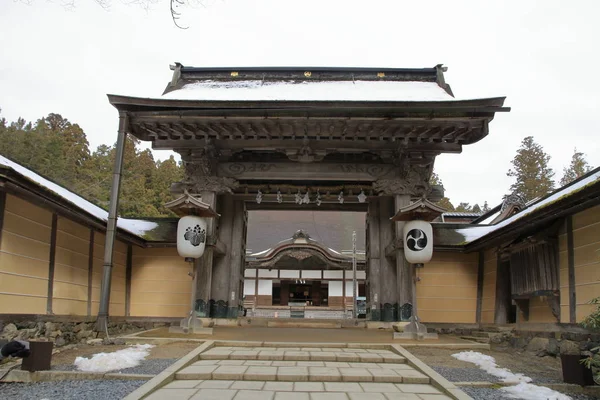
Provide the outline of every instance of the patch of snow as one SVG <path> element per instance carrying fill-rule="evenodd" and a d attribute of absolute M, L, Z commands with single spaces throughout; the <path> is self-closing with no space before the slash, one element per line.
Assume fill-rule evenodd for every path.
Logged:
<path fill-rule="evenodd" d="M 496 218 L 497 218 L 500 213 L 500 210 L 498 210 L 498 211 L 487 218 L 480 222 L 480 224 L 487 225 L 485 224 L 489 224 Z"/>
<path fill-rule="evenodd" d="M 165 99 L 184 100 L 246 101 L 276 100 L 289 101 L 452 101 L 457 100 L 450 95 L 435 82 L 403 81 L 405 82 L 388 81 L 264 81 L 253 80 L 237 81 L 218 81 L 206 80 L 187 84 L 180 89 L 167 93 L 161 97 Z"/>
<path fill-rule="evenodd" d="M 532 379 L 519 373 L 515 374 L 505 368 L 498 367 L 493 357 L 478 352 L 470 351 L 466 351 L 460 353 L 452 354 L 453 357 L 459 360 L 475 364 L 488 373 L 499 378 L 504 382 L 531 382 Z"/>
<path fill-rule="evenodd" d="M 119 218 L 117 222 L 118 227 L 136 235 L 144 235 L 145 233 L 158 227 L 158 224 L 155 222 L 142 220 Z"/>
<path fill-rule="evenodd" d="M 523 382 L 513 386 L 501 388 L 502 391 L 506 393 L 508 397 L 516 399 L 535 400 L 570 400 L 571 397 L 548 388 L 535 385 Z"/>
<path fill-rule="evenodd" d="M 142 345 L 135 345 L 124 349 L 109 353 L 100 353 L 94 354 L 91 358 L 79 357 L 75 359 L 74 364 L 78 370 L 88 372 L 108 372 L 137 366 L 143 360 L 149 355 L 149 349 L 155 346 L 148 344 L 144 344 Z"/>
<path fill-rule="evenodd" d="M 0 164 L 10 168 L 16 172 L 37 184 L 53 192 L 75 206 L 103 221 L 107 221 L 108 217 L 108 212 L 100 207 L 90 202 L 82 197 L 51 181 L 43 177 L 19 164 L 12 161 L 0 155 Z M 147 231 L 154 229 L 159 225 L 154 222 L 141 220 L 118 218 L 117 223 L 118 228 L 125 230 L 135 235 L 142 235 Z"/>
<path fill-rule="evenodd" d="M 493 357 L 478 352 L 470 351 L 460 352 L 451 356 L 459 360 L 475 364 L 489 374 L 499 378 L 504 382 L 517 384 L 513 386 L 503 387 L 501 390 L 505 392 L 511 398 L 529 400 L 570 400 L 570 397 L 548 388 L 535 385 L 530 383 L 532 379 L 520 373 L 514 373 L 506 368 L 500 368 Z"/>
<path fill-rule="evenodd" d="M 485 227 L 478 227 L 476 226 L 468 228 L 457 229 L 456 232 L 464 236 L 466 241 L 469 242 L 474 241 L 488 234 L 512 223 L 546 206 L 551 204 L 561 198 L 579 190 L 587 186 L 597 183 L 600 179 L 600 171 L 599 171 L 574 184 L 556 192 L 552 195 L 532 205 L 520 212 L 494 225 Z"/>

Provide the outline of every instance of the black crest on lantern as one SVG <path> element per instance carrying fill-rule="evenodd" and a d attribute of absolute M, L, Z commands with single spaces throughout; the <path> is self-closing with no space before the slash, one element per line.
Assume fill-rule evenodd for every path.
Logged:
<path fill-rule="evenodd" d="M 420 251 L 424 250 L 427 245 L 428 241 L 427 236 L 423 230 L 419 229 L 411 229 L 408 233 L 406 237 L 406 243 L 408 248 L 412 251 Z"/>
<path fill-rule="evenodd" d="M 199 224 L 195 226 L 186 228 L 186 231 L 184 235 L 184 239 L 190 242 L 194 246 L 196 247 L 205 242 L 206 238 L 206 230 L 201 228 Z"/>

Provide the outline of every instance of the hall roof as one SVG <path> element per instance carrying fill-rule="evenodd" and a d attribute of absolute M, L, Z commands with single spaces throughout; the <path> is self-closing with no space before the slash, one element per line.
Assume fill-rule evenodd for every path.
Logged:
<path fill-rule="evenodd" d="M 474 143 L 488 134 L 488 124 L 496 113 L 511 110 L 503 106 L 505 98 L 457 99 L 444 79 L 445 66 L 421 69 L 381 68 L 267 67 L 196 68 L 177 63 L 172 67 L 173 75 L 162 96 L 142 97 L 108 94 L 109 102 L 118 109 L 129 113 L 129 132 L 141 140 L 152 141 L 155 149 L 178 149 L 204 146 L 208 140 L 218 148 L 237 151 L 241 149 L 272 150 L 295 145 L 303 140 L 320 141 L 313 144 L 314 150 L 334 149 L 338 152 L 387 151 L 391 142 L 405 142 L 415 154 L 422 151 L 460 153 L 462 145 Z"/>

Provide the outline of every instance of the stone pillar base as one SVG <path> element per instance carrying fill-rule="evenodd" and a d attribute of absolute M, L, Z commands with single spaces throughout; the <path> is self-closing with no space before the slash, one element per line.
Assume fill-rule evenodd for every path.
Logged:
<path fill-rule="evenodd" d="M 181 319 L 179 326 L 171 326 L 169 329 L 169 333 L 199 334 L 209 335 L 213 335 L 213 328 L 204 328 L 201 320 L 194 316 Z"/>
<path fill-rule="evenodd" d="M 438 339 L 438 333 L 428 333 L 426 326 L 418 321 L 418 317 L 410 317 L 410 321 L 407 325 L 403 327 L 403 332 L 394 332 L 393 337 L 395 339 L 424 340 L 429 339 Z"/>

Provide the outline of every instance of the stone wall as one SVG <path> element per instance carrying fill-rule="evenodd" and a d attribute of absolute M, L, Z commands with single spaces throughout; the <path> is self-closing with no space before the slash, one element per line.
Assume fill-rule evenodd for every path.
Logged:
<path fill-rule="evenodd" d="M 29 318 L 21 318 L 10 320 L 0 321 L 0 339 L 15 340 L 30 340 L 53 341 L 56 347 L 77 343 L 85 343 L 91 339 L 104 338 L 106 334 L 94 332 L 95 321 L 87 320 L 66 320 L 54 319 L 50 320 L 36 319 L 34 315 Z M 117 336 L 170 325 L 170 322 L 113 320 L 109 323 L 108 330 L 109 336 Z"/>

